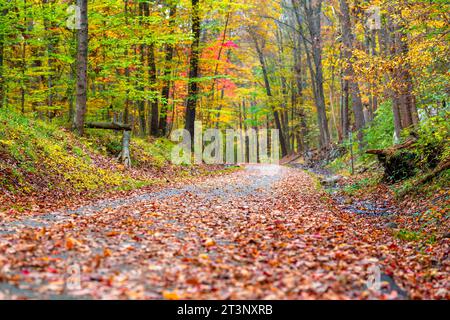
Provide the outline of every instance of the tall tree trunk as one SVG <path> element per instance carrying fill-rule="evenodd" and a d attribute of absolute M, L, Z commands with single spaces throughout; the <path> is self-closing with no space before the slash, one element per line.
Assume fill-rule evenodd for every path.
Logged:
<path fill-rule="evenodd" d="M 352 107 L 355 119 L 355 129 L 357 130 L 360 147 L 363 145 L 363 129 L 365 125 L 365 121 L 362 101 L 361 98 L 359 85 L 356 79 L 354 79 L 354 71 L 352 63 L 354 35 L 352 33 L 352 29 L 348 4 L 347 5 L 347 0 L 339 0 L 340 5 L 341 17 L 342 34 L 344 57 L 346 61 L 346 67 L 344 70 L 344 78 L 348 81 L 349 89 L 352 99 Z"/>
<path fill-rule="evenodd" d="M 333 122 L 334 127 L 337 134 L 338 138 L 342 136 L 342 134 L 340 126 L 338 125 L 338 121 L 336 117 L 335 110 L 335 68 L 333 65 L 331 68 L 331 78 L 329 88 L 330 104 L 331 118 Z"/>
<path fill-rule="evenodd" d="M 265 85 L 266 93 L 269 99 L 273 113 L 277 130 L 279 131 L 280 143 L 282 154 L 283 157 L 287 156 L 288 152 L 284 134 L 280 117 L 278 110 L 272 105 L 272 97 L 273 97 L 269 79 L 268 76 L 265 60 L 262 49 L 259 44 L 257 37 L 254 33 L 250 32 L 253 39 L 263 73 L 263 76 Z"/>
<path fill-rule="evenodd" d="M 371 85 L 371 105 L 372 121 L 378 108 L 378 97 L 376 93 L 375 93 L 373 88 L 377 86 L 373 82 Z M 376 47 L 377 47 L 377 43 L 376 39 L 379 34 L 378 30 L 374 29 L 371 33 L 371 42 L 372 48 L 371 53 L 372 57 L 374 57 L 378 55 Z"/>
<path fill-rule="evenodd" d="M 4 103 L 5 92 L 4 67 L 4 35 L 2 32 L 0 35 L 0 108 L 2 108 Z"/>
<path fill-rule="evenodd" d="M 159 129 L 162 135 L 167 135 L 167 129 L 168 107 L 169 103 L 171 82 L 170 78 L 171 74 L 171 66 L 174 54 L 175 46 L 171 43 L 167 43 L 165 50 L 165 55 L 164 78 L 164 82 L 161 95 L 162 95 L 161 109 L 159 123 Z M 175 20 L 177 9 L 176 4 L 172 2 L 170 6 L 169 21 L 169 27 L 172 31 L 175 24 Z"/>
<path fill-rule="evenodd" d="M 405 62 L 398 66 L 397 67 L 396 74 L 399 85 L 397 89 L 397 93 L 399 97 L 400 118 L 402 129 L 414 128 L 418 123 L 418 119 L 417 110 L 413 93 L 413 88 L 412 77 L 409 68 L 409 64 L 405 58 Z M 395 44 L 397 56 L 407 56 L 409 50 L 407 42 L 404 38 L 407 37 L 400 31 L 395 32 Z"/>
<path fill-rule="evenodd" d="M 121 113 L 122 118 L 120 121 L 120 115 L 114 114 L 114 121 L 118 121 L 127 122 L 128 120 L 129 113 L 130 97 L 129 99 L 130 94 L 130 90 L 127 88 L 125 94 L 125 101 L 124 110 L 122 114 Z M 129 13 L 129 0 L 125 0 L 124 3 L 124 9 L 125 25 L 127 26 L 129 25 L 128 21 Z M 126 66 L 124 71 L 126 82 L 128 88 L 128 84 L 130 83 L 130 70 L 129 66 Z M 129 54 L 129 47 L 125 47 L 124 53 L 125 59 L 127 59 Z M 134 48 L 136 52 L 136 48 L 134 45 L 132 48 L 134 47 Z"/>
<path fill-rule="evenodd" d="M 6 26 L 0 26 L 4 29 L 0 31 L 0 108 L 2 108 L 4 104 L 5 96 L 5 87 L 4 68 L 4 51 L 5 43 L 4 45 L 5 38 Z M 8 13 L 8 9 L 3 7 L 7 3 L 3 3 L 0 7 L 0 13 L 2 17 L 2 22 L 7 13 Z"/>
<path fill-rule="evenodd" d="M 395 44 L 394 37 L 395 27 L 391 17 L 392 13 L 392 8 L 388 8 L 391 13 L 387 16 L 386 23 L 386 27 L 383 31 L 383 44 L 384 50 L 386 57 L 392 59 L 395 55 Z M 394 139 L 395 143 L 401 142 L 400 140 L 402 129 L 400 118 L 399 107 L 399 101 L 394 89 L 391 86 L 387 86 L 386 89 L 387 95 L 391 97 L 394 123 Z M 389 77 L 386 75 L 385 83 L 389 82 Z M 395 72 L 391 72 L 390 77 L 394 77 Z M 380 42 L 380 47 L 382 45 Z"/>
<path fill-rule="evenodd" d="M 308 144 L 307 138 L 308 130 L 306 119 L 306 114 L 304 108 L 303 83 L 303 70 L 301 50 L 301 37 L 298 37 L 298 39 L 294 44 L 294 51 L 293 49 L 294 57 L 294 64 L 295 80 L 297 88 L 298 102 L 298 115 L 300 119 L 300 135 L 297 135 L 297 142 L 299 146 L 299 151 L 305 152 L 309 149 Z"/>
<path fill-rule="evenodd" d="M 73 126 L 80 136 L 84 134 L 84 128 L 85 116 L 87 108 L 87 74 L 88 52 L 88 0 L 77 0 L 77 4 L 80 9 L 80 28 L 78 31 L 77 58 L 77 84 L 76 108 Z"/>
<path fill-rule="evenodd" d="M 219 129 L 220 123 L 221 113 L 222 107 L 223 109 L 223 104 L 222 104 L 225 94 L 225 90 L 223 89 L 221 89 L 220 97 L 218 103 L 218 111 L 216 117 L 215 129 Z"/>
<path fill-rule="evenodd" d="M 157 79 L 156 61 L 155 56 L 155 44 L 151 43 L 148 47 L 148 59 L 149 75 L 150 87 L 152 91 L 156 93 Z M 156 97 L 151 100 L 150 104 L 151 118 L 151 133 L 154 137 L 159 135 L 159 129 L 158 125 L 159 121 L 159 113 L 158 100 Z"/>
<path fill-rule="evenodd" d="M 139 119 L 139 124 L 140 132 L 141 136 L 145 136 L 147 132 L 147 129 L 145 113 L 145 107 L 147 99 L 141 98 L 137 103 Z M 145 77 L 145 67 L 146 49 L 146 45 L 142 42 L 140 46 L 140 51 L 141 75 L 141 79 L 139 79 L 139 84 L 138 88 L 144 95 L 145 91 L 145 86 L 143 80 Z M 148 11 L 148 2 L 140 2 L 139 5 L 140 24 L 143 29 L 147 27 L 143 20 L 145 16 L 146 11 Z"/>
<path fill-rule="evenodd" d="M 247 121 L 246 123 L 247 117 L 246 104 L 245 99 L 243 99 L 242 104 L 243 125 L 243 128 L 241 126 L 241 133 L 243 129 L 244 135 L 244 139 L 243 144 L 244 144 L 243 149 L 241 146 L 241 150 L 243 153 L 244 157 L 242 157 L 245 162 L 250 162 L 250 151 L 249 138 L 246 134 L 248 129 Z"/>
<path fill-rule="evenodd" d="M 53 27 L 53 23 L 46 18 L 44 18 L 44 22 L 45 30 L 47 34 L 47 66 L 48 70 L 47 83 L 47 88 L 48 92 L 47 97 L 47 106 L 49 109 L 48 116 L 51 120 L 55 115 L 53 109 L 52 111 L 53 101 L 53 64 L 54 60 L 52 56 L 54 52 L 54 38 L 51 33 L 51 28 Z M 43 5 L 46 6 L 52 7 L 52 0 L 43 0 Z"/>
<path fill-rule="evenodd" d="M 226 16 L 225 24 L 223 34 L 221 45 L 219 49 L 219 50 L 217 58 L 217 62 L 215 66 L 213 82 L 211 90 L 211 91 L 214 98 L 215 87 L 217 82 L 215 77 L 218 75 L 218 70 L 224 46 L 227 36 L 228 27 L 230 20 L 231 15 L 229 11 Z"/>
<path fill-rule="evenodd" d="M 75 50 L 76 42 L 77 35 L 75 31 L 73 31 L 72 34 L 69 51 L 71 56 L 75 59 L 74 60 L 70 65 L 69 78 L 69 82 L 67 87 L 66 94 L 68 98 L 68 102 L 69 108 L 67 123 L 72 123 L 74 118 L 74 109 L 75 99 L 74 94 L 75 90 L 76 66 L 76 54 Z"/>
<path fill-rule="evenodd" d="M 325 99 L 323 85 L 322 50 L 320 20 L 320 4 L 317 7 L 309 17 L 311 28 L 312 50 L 315 69 L 316 95 L 315 96 L 319 126 L 321 134 L 321 147 L 327 147 L 330 143 L 330 136 L 326 111 Z M 317 2 L 321 4 L 321 0 Z"/>
<path fill-rule="evenodd" d="M 289 117 L 287 109 L 288 109 L 288 94 L 287 81 L 284 75 L 284 60 L 283 62 L 284 48 L 283 37 L 282 32 L 276 32 L 278 48 L 278 60 L 280 71 L 281 69 L 280 76 L 281 89 L 282 99 L 282 107 L 281 114 L 282 126 L 284 130 L 283 133 L 285 140 L 286 146 L 286 150 L 288 154 L 291 152 L 291 149 L 289 137 Z"/>
<path fill-rule="evenodd" d="M 190 66 L 188 90 L 188 94 L 186 106 L 186 110 L 185 129 L 191 134 L 191 138 L 194 139 L 194 131 L 196 112 L 197 100 L 198 102 L 199 86 L 197 80 L 199 76 L 200 43 L 201 30 L 200 11 L 200 7 L 199 0 L 191 0 L 192 10 L 192 33 L 194 38 L 191 46 L 190 61 Z"/>
<path fill-rule="evenodd" d="M 349 89 L 348 80 L 344 79 L 343 74 L 341 76 L 341 116 L 342 138 L 346 140 L 349 136 L 350 129 L 349 112 Z"/>
<path fill-rule="evenodd" d="M 391 95 L 395 129 L 396 142 L 399 142 L 401 134 L 404 129 L 410 129 L 416 127 L 419 121 L 413 91 L 412 77 L 409 71 L 409 64 L 406 62 L 395 66 L 391 75 L 392 79 L 396 79 L 394 87 L 389 89 L 389 94 Z M 400 58 L 407 55 L 409 48 L 404 35 L 401 30 L 403 26 L 398 22 L 394 21 L 393 15 L 395 14 L 397 9 L 395 9 L 389 5 L 388 10 L 389 15 L 387 21 L 386 46 L 390 52 L 391 58 Z"/>
<path fill-rule="evenodd" d="M 20 89 L 21 95 L 21 111 L 23 115 L 25 112 L 25 108 L 26 90 L 25 92 L 26 87 L 25 83 L 26 79 L 26 68 L 27 70 L 26 57 L 27 44 L 26 35 L 23 40 L 22 46 L 21 57 L 21 71 L 22 75 L 21 84 L 21 91 Z"/>
<path fill-rule="evenodd" d="M 226 16 L 226 17 L 221 45 L 218 52 L 217 60 L 214 71 L 213 78 L 213 82 L 211 90 L 210 90 L 213 102 L 213 104 L 215 99 L 216 85 L 217 81 L 216 76 L 218 75 L 219 67 L 225 42 L 227 37 L 228 26 L 230 21 L 230 19 L 231 15 L 229 11 Z M 216 117 L 217 118 L 216 127 L 218 130 L 219 126 L 219 122 L 221 115 L 221 111 L 223 107 L 221 103 L 219 101 L 217 110 L 218 109 Z M 224 96 L 224 91 L 222 88 L 221 92 L 220 101 L 222 101 Z M 229 60 L 229 50 L 227 53 L 227 57 Z M 218 98 L 219 100 L 219 95 Z"/>
<path fill-rule="evenodd" d="M 312 59 L 308 49 L 307 40 L 303 34 L 301 34 L 307 55 L 308 65 L 310 71 L 317 114 L 318 123 L 320 134 L 320 146 L 323 148 L 327 148 L 330 143 L 330 136 L 326 111 L 325 99 L 323 85 L 322 49 L 321 22 L 322 0 L 308 1 L 310 0 L 301 0 L 305 11 L 307 24 L 310 36 L 311 49 Z M 297 12 L 297 18 L 299 21 L 299 28 L 302 29 L 302 22 L 299 14 Z M 298 12 L 298 8 L 294 11 Z"/>
<path fill-rule="evenodd" d="M 138 104 L 139 126 L 141 136 L 145 136 L 147 132 L 147 127 L 146 122 L 145 111 L 146 99 L 139 99 Z M 140 79 L 139 90 L 144 93 L 145 93 L 145 85 L 143 84 L 145 65 L 145 59 L 146 47 L 143 43 L 140 46 L 140 59 L 142 70 L 141 69 L 142 78 Z"/>
<path fill-rule="evenodd" d="M 157 79 L 157 74 L 155 54 L 155 43 L 151 42 L 147 47 L 148 52 L 147 52 L 149 83 L 150 90 L 154 93 L 156 93 Z M 150 122 L 149 126 L 151 135 L 155 136 L 159 136 L 159 110 L 158 99 L 154 96 L 150 102 L 150 110 L 149 118 Z M 143 4 L 144 16 L 149 17 L 150 15 L 150 10 L 149 3 L 147 2 Z"/>

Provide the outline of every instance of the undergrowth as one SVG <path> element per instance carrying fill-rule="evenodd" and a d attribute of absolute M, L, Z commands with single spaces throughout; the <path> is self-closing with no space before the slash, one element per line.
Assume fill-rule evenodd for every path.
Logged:
<path fill-rule="evenodd" d="M 120 165 L 111 159 L 121 151 L 121 134 L 98 130 L 88 130 L 86 137 L 81 139 L 57 124 L 53 124 L 14 112 L 10 110 L 0 109 L 0 188 L 14 194 L 28 194 L 54 190 L 58 189 L 65 192 L 74 192 L 91 191 L 101 189 L 114 189 L 127 190 L 151 184 L 152 181 L 133 179 Z M 150 142 L 139 138 L 133 138 L 132 147 L 133 166 L 162 166 L 169 161 L 171 142 L 164 139 L 155 140 Z"/>

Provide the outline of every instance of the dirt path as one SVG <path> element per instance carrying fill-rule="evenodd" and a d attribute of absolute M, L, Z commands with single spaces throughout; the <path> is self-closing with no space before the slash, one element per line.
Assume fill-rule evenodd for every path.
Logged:
<path fill-rule="evenodd" d="M 70 211 L 50 213 L 20 220 L 4 218 L 0 225 L 0 298 L 53 298 L 190 299 L 223 299 L 396 298 L 397 294 L 388 287 L 367 289 L 367 283 L 392 260 L 403 253 L 379 241 L 385 236 L 385 231 L 377 229 L 368 219 L 338 210 L 329 198 L 317 190 L 311 177 L 303 171 L 278 166 L 258 165 L 221 177 L 213 177 L 205 182 L 117 200 L 99 202 Z"/>

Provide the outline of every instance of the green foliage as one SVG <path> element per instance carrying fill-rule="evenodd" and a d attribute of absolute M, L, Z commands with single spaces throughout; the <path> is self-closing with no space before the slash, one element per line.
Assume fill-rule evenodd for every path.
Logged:
<path fill-rule="evenodd" d="M 103 155 L 108 156 L 117 156 L 120 152 L 122 147 L 121 142 L 121 133 L 108 130 L 92 130 L 90 129 L 86 131 L 85 144 L 91 148 L 92 150 L 96 150 L 100 151 Z"/>
<path fill-rule="evenodd" d="M 107 130 L 87 130 L 86 137 L 81 138 L 74 135 L 69 131 L 58 126 L 57 122 L 52 124 L 23 115 L 4 108 L 0 110 L 0 188 L 19 194 L 30 194 L 58 190 L 67 194 L 77 193 L 87 191 L 130 190 L 156 183 L 158 178 L 151 175 L 145 176 L 137 176 L 131 171 L 124 170 L 123 166 L 117 162 L 111 161 L 121 150 L 122 134 Z M 131 154 L 134 167 L 143 169 L 158 168 L 169 164 L 173 142 L 164 138 L 148 140 L 143 138 L 133 137 L 131 143 Z M 191 166 L 184 168 L 180 168 L 179 174 L 187 176 L 191 174 Z"/>
<path fill-rule="evenodd" d="M 388 101 L 381 104 L 375 113 L 375 116 L 374 120 L 366 130 L 364 135 L 368 150 L 369 149 L 383 149 L 392 146 L 393 143 L 394 125 L 392 109 L 392 105 L 390 101 Z"/>
<path fill-rule="evenodd" d="M 364 178 L 352 184 L 345 186 L 343 190 L 347 195 L 352 196 L 357 194 L 362 191 L 367 191 L 378 184 L 380 180 L 378 176 L 374 176 L 369 178 Z"/>
<path fill-rule="evenodd" d="M 434 168 L 442 161 L 450 159 L 450 112 L 447 110 L 442 110 L 438 115 L 431 117 L 427 117 L 420 125 L 418 132 L 419 139 L 416 144 L 417 153 L 420 155 L 420 167 Z"/>
<path fill-rule="evenodd" d="M 148 140 L 144 138 L 133 136 L 131 143 L 131 150 L 132 163 L 134 167 L 160 167 L 170 162 L 171 151 L 173 144 L 170 140 L 164 138 Z M 99 130 L 91 129 L 86 132 L 85 144 L 93 151 L 98 151 L 108 157 L 115 157 L 119 155 L 122 149 L 122 134 L 119 132 L 115 132 L 108 130 Z"/>
<path fill-rule="evenodd" d="M 405 229 L 401 229 L 393 235 L 400 240 L 408 242 L 419 242 L 419 241 L 423 244 L 432 244 L 436 242 L 436 236 L 433 234 L 429 235 L 425 233 L 417 231 L 413 231 Z"/>
<path fill-rule="evenodd" d="M 433 183 L 425 185 L 418 185 L 417 180 L 421 178 L 421 175 L 415 176 L 403 181 L 399 184 L 391 186 L 391 189 L 394 193 L 396 198 L 400 199 L 407 194 L 418 194 L 427 197 L 431 197 L 441 191 L 450 188 L 450 170 L 446 170 L 433 180 Z"/>
<path fill-rule="evenodd" d="M 78 145 L 76 140 L 71 133 L 63 131 L 54 125 L 38 120 L 33 120 L 5 109 L 0 109 L 0 140 L 1 170 L 6 173 L 0 183 L 1 187 L 6 187 L 9 191 L 24 193 L 38 192 L 46 189 L 50 190 L 57 188 L 79 192 L 79 191 L 92 190 L 122 185 L 130 180 L 123 174 L 113 168 L 107 169 L 100 168 L 92 163 L 91 157 L 96 152 L 88 151 L 84 145 Z"/>
<path fill-rule="evenodd" d="M 331 171 L 336 173 L 343 172 L 343 171 L 349 173 L 351 170 L 350 157 L 350 153 L 346 153 L 346 154 L 338 158 L 334 159 L 331 163 L 327 164 L 326 168 L 331 169 Z"/>
<path fill-rule="evenodd" d="M 418 232 L 401 229 L 403 230 L 399 230 L 395 235 L 395 237 L 401 240 L 410 242 L 413 241 L 417 241 L 421 239 L 421 234 Z"/>
<path fill-rule="evenodd" d="M 170 162 L 171 151 L 174 144 L 169 140 L 163 138 L 155 140 L 152 144 L 143 139 L 136 138 L 132 140 L 132 147 L 134 151 L 132 156 L 134 163 L 138 166 L 150 166 L 161 167 L 166 164 Z"/>

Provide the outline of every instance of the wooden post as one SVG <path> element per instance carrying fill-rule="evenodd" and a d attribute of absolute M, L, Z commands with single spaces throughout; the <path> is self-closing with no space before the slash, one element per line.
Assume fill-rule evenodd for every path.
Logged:
<path fill-rule="evenodd" d="M 351 174 L 353 177 L 354 173 L 354 160 L 353 143 L 353 133 L 351 128 L 349 131 L 349 140 L 351 156 Z"/>
<path fill-rule="evenodd" d="M 131 138 L 133 127 L 129 124 L 120 123 L 116 122 L 109 123 L 97 122 L 88 122 L 90 123 L 85 123 L 85 127 L 88 128 L 97 129 L 112 130 L 116 132 L 123 131 L 122 144 L 122 150 L 117 159 L 126 166 L 124 167 L 131 167 L 131 163 L 130 148 Z"/>

